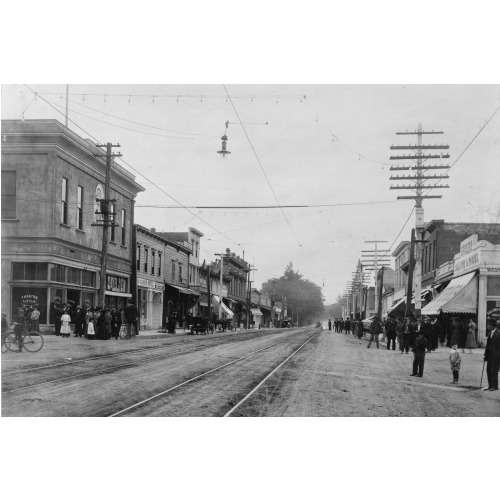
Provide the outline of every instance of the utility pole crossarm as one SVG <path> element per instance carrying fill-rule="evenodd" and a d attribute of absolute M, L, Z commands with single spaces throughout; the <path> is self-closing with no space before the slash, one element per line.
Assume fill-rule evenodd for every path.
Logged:
<path fill-rule="evenodd" d="M 434 154 L 424 155 L 425 154 L 419 155 L 408 155 L 394 156 L 390 156 L 390 160 L 420 160 L 433 159 L 446 158 L 450 158 L 450 156 L 447 152 L 446 154 L 442 154 L 438 155 Z M 420 168 L 425 168 L 425 166 L 421 166 Z"/>
<path fill-rule="evenodd" d="M 449 149 L 450 145 L 421 145 L 423 146 L 415 145 L 410 145 L 406 146 L 402 145 L 398 145 L 394 146 L 394 145 L 389 148 L 392 150 L 404 150 L 425 149 Z"/>

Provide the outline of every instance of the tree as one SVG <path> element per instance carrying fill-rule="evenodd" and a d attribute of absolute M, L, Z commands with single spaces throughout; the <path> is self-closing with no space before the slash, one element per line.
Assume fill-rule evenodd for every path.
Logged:
<path fill-rule="evenodd" d="M 298 271 L 294 271 L 292 261 L 287 265 L 282 277 L 274 280 L 270 279 L 262 285 L 261 292 L 280 301 L 285 296 L 288 307 L 288 315 L 291 316 L 292 307 L 294 318 L 299 318 L 299 325 L 310 324 L 319 318 L 324 311 L 322 291 L 320 287 L 311 281 L 302 279 L 302 275 Z"/>

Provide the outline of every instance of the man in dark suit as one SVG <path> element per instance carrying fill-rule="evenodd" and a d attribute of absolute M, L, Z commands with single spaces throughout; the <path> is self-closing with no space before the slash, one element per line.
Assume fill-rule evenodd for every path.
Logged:
<path fill-rule="evenodd" d="M 484 359 L 486 360 L 486 367 L 488 382 L 488 388 L 484 390 L 494 391 L 498 390 L 498 373 L 500 362 L 500 331 L 496 324 L 496 320 L 493 318 L 487 318 L 487 330 L 489 334 L 484 355 Z"/>

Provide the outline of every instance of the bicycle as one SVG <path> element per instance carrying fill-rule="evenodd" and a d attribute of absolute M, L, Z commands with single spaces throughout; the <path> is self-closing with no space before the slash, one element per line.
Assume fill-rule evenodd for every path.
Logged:
<path fill-rule="evenodd" d="M 44 346 L 44 340 L 40 333 L 33 331 L 28 331 L 27 327 L 23 325 L 23 331 L 21 335 L 21 346 L 19 344 L 17 336 L 14 332 L 7 332 L 2 335 L 2 353 L 8 350 L 13 351 L 18 351 L 24 349 L 29 352 L 37 352 Z"/>

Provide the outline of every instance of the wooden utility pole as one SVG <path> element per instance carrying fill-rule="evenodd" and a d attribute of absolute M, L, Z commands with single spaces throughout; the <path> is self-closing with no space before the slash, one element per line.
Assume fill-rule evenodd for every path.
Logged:
<path fill-rule="evenodd" d="M 114 145 L 108 142 L 106 145 L 96 145 L 101 148 L 106 147 L 106 154 L 98 154 L 94 156 L 106 158 L 106 168 L 105 185 L 104 198 L 96 198 L 96 201 L 100 203 L 100 211 L 94 212 L 102 217 L 99 222 L 93 223 L 92 226 L 98 226 L 103 227 L 103 233 L 101 259 L 101 267 L 100 280 L 98 294 L 98 304 L 101 308 L 105 306 L 106 276 L 107 263 L 109 232 L 109 227 L 118 225 L 114 223 L 115 212 L 110 213 L 110 203 L 115 203 L 117 199 L 110 199 L 111 166 L 113 157 L 123 156 L 120 153 L 112 154 L 112 147 L 120 147 L 120 144 Z"/>
<path fill-rule="evenodd" d="M 450 145 L 422 145 L 422 135 L 444 134 L 442 131 L 423 131 L 420 122 L 416 131 L 412 132 L 397 132 L 396 135 L 417 135 L 417 145 L 392 145 L 390 150 L 417 150 L 414 154 L 390 156 L 390 160 L 409 160 L 413 162 L 413 166 L 407 165 L 401 165 L 391 166 L 391 171 L 412 170 L 417 174 L 409 175 L 391 175 L 390 180 L 403 181 L 411 181 L 408 185 L 404 184 L 392 186 L 389 189 L 407 189 L 415 191 L 416 195 L 406 196 L 398 196 L 397 199 L 410 199 L 415 200 L 415 212 L 416 216 L 415 231 L 415 264 L 414 275 L 415 297 L 415 314 L 420 316 L 421 306 L 421 253 L 422 231 L 425 226 L 424 217 L 424 210 L 422 204 L 423 199 L 441 198 L 441 195 L 425 195 L 423 190 L 449 188 L 449 185 L 436 185 L 440 180 L 449 178 L 448 174 L 428 174 L 427 171 L 449 169 L 450 165 L 424 165 L 423 161 L 438 159 L 448 159 L 450 155 L 438 150 L 448 150 Z M 426 180 L 436 180 L 435 185 L 423 184 Z M 437 150 L 428 154 L 424 154 L 424 150 Z"/>
<path fill-rule="evenodd" d="M 413 286 L 413 276 L 415 264 L 414 245 L 415 247 L 415 229 L 412 229 L 411 232 L 410 253 L 407 288 L 407 296 L 406 301 L 405 316 L 408 317 L 411 311 L 411 305 Z"/>
<path fill-rule="evenodd" d="M 369 250 L 362 251 L 362 256 L 365 260 L 361 261 L 363 265 L 367 270 L 374 271 L 375 275 L 375 285 L 374 289 L 375 295 L 374 299 L 375 309 L 376 311 L 378 308 L 378 287 L 377 283 L 378 273 L 378 269 L 379 265 L 390 265 L 390 261 L 388 257 L 385 257 L 390 250 L 381 250 L 377 247 L 379 243 L 387 243 L 387 240 L 369 240 L 364 243 L 370 243 L 374 244 L 374 248 Z"/>

